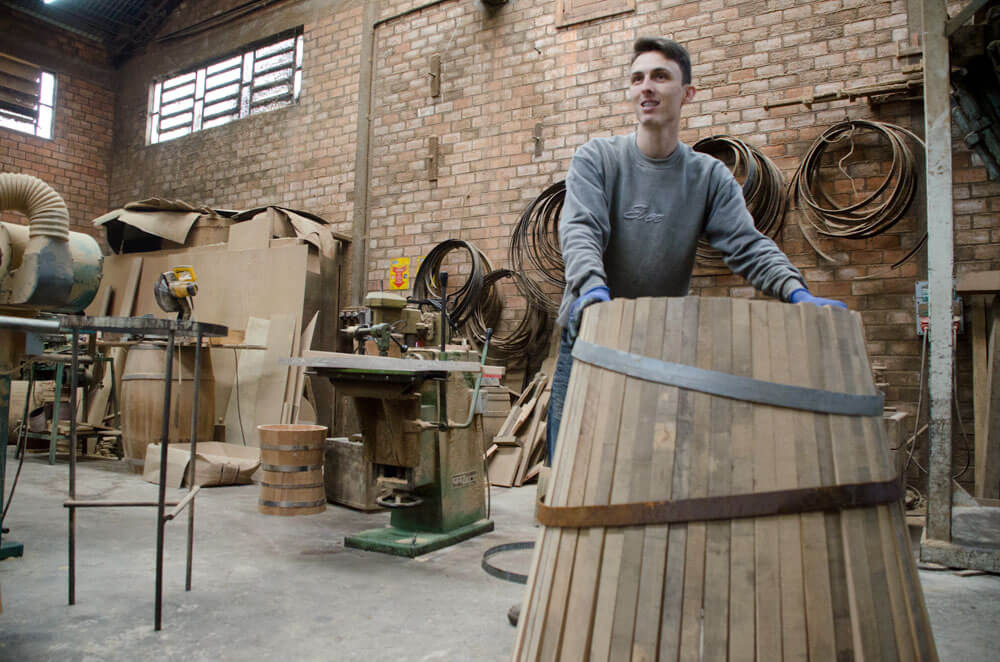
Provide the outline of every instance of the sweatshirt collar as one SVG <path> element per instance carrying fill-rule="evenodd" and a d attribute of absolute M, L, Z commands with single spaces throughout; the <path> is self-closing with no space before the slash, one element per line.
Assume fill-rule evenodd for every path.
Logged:
<path fill-rule="evenodd" d="M 679 140 L 677 146 L 670 156 L 663 158 L 651 158 L 642 153 L 637 144 L 637 133 L 633 132 L 629 137 L 628 143 L 630 152 L 639 164 L 658 169 L 666 167 L 671 167 L 682 160 L 682 154 L 689 147 Z"/>

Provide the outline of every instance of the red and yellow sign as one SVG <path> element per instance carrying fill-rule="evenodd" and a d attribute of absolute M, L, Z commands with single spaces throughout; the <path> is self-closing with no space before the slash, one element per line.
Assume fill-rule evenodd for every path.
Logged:
<path fill-rule="evenodd" d="M 408 290 L 410 287 L 409 283 L 410 275 L 410 257 L 399 257 L 391 260 L 389 274 L 389 290 Z"/>

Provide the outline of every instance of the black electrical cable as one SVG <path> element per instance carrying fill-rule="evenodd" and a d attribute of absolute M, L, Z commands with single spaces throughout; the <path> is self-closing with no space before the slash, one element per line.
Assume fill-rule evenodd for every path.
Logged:
<path fill-rule="evenodd" d="M 495 312 L 495 320 L 492 316 L 494 312 L 489 303 L 490 299 L 496 295 L 496 284 L 499 280 L 507 278 L 512 279 L 518 290 L 525 298 L 527 307 L 523 316 L 516 327 L 507 336 L 501 336 L 495 332 L 490 339 L 489 352 L 496 357 L 508 359 L 530 357 L 545 346 L 548 340 L 547 327 L 548 313 L 524 291 L 529 280 L 523 273 L 507 269 L 502 269 L 489 272 L 483 280 L 483 288 L 487 295 L 481 299 L 481 303 L 470 317 L 465 330 L 480 347 L 485 343 L 486 329 L 495 328 L 499 319 L 499 308 Z"/>
<path fill-rule="evenodd" d="M 757 148 L 731 136 L 725 135 L 716 135 L 696 141 L 692 149 L 710 155 L 726 164 L 738 181 L 743 180 L 742 191 L 747 208 L 754 220 L 755 227 L 763 234 L 774 240 L 782 228 L 787 199 L 784 190 L 784 177 L 775 164 Z M 696 249 L 696 258 L 703 267 L 725 267 L 722 253 L 710 245 L 705 239 L 700 239 Z"/>
<path fill-rule="evenodd" d="M 560 294 L 565 289 L 564 268 L 558 233 L 558 227 L 566 190 L 565 181 L 559 181 L 548 187 L 524 209 L 514 229 L 508 251 L 508 261 L 513 271 L 523 273 L 531 271 L 537 272 L 544 282 L 554 285 Z M 548 295 L 536 281 L 525 277 L 519 287 L 530 300 L 547 313 L 556 314 L 560 303 Z"/>
<path fill-rule="evenodd" d="M 822 133 L 812 144 L 789 183 L 789 197 L 794 195 L 801 210 L 799 224 L 807 241 L 820 256 L 831 262 L 837 262 L 819 248 L 809 229 L 823 236 L 850 239 L 866 239 L 882 233 L 894 226 L 908 210 L 916 196 L 918 185 L 917 160 L 907 141 L 907 137 L 924 148 L 924 142 L 912 131 L 893 124 L 868 120 L 847 120 L 834 125 Z M 876 133 L 888 142 L 892 157 L 889 170 L 875 190 L 856 202 L 842 206 L 833 201 L 819 183 L 822 159 L 828 147 L 845 140 L 850 140 L 848 153 L 838 161 L 838 167 L 846 175 L 842 163 L 854 153 L 856 135 L 867 131 Z M 906 255 L 891 266 L 890 270 L 899 267 L 919 251 L 927 239 L 926 233 Z"/>
<path fill-rule="evenodd" d="M 471 270 L 465 281 L 457 291 L 447 295 L 449 321 L 453 331 L 461 328 L 482 304 L 490 308 L 499 308 L 500 302 L 495 300 L 480 304 L 484 293 L 483 277 L 492 270 L 492 266 L 487 258 L 470 242 L 454 239 L 450 239 L 436 245 L 428 254 L 421 264 L 415 279 L 413 291 L 413 299 L 423 301 L 441 298 L 441 294 L 438 278 L 445 256 L 450 252 L 456 250 L 464 250 L 468 253 L 471 264 Z M 487 293 L 487 297 L 495 297 L 495 294 Z"/>

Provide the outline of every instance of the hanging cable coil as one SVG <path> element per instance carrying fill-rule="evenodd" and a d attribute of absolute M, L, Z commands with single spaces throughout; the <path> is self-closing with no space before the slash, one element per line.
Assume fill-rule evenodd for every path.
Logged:
<path fill-rule="evenodd" d="M 545 283 L 553 284 L 561 296 L 565 287 L 564 268 L 558 233 L 558 227 L 566 190 L 565 181 L 560 181 L 547 188 L 525 208 L 514 229 L 508 251 L 508 261 L 513 271 L 523 274 L 532 271 L 538 272 Z M 519 287 L 531 301 L 548 313 L 554 314 L 558 312 L 559 302 L 546 293 L 539 284 L 530 278 L 526 277 L 519 281 Z"/>
<path fill-rule="evenodd" d="M 774 239 L 781 230 L 787 199 L 784 192 L 784 178 L 781 172 L 770 159 L 757 148 L 731 136 L 717 135 L 698 140 L 693 147 L 695 151 L 705 153 L 727 164 L 738 181 L 743 179 L 742 190 L 747 208 L 754 220 L 755 227 L 763 234 Z M 696 258 L 703 267 L 725 267 L 722 254 L 704 239 L 700 239 L 696 249 Z"/>
<path fill-rule="evenodd" d="M 445 256 L 453 250 L 464 250 L 468 253 L 471 264 L 471 270 L 462 286 L 454 292 L 448 295 L 448 314 L 451 328 L 455 330 L 463 326 L 476 311 L 485 306 L 486 311 L 496 310 L 495 316 L 499 317 L 500 302 L 492 291 L 487 294 L 487 301 L 481 301 L 484 292 L 483 281 L 485 275 L 492 271 L 492 266 L 488 259 L 472 244 L 462 240 L 450 239 L 436 245 L 428 254 L 421 264 L 415 279 L 412 297 L 417 300 L 440 299 L 441 295 L 438 278 Z"/>
<path fill-rule="evenodd" d="M 851 239 L 865 239 L 882 233 L 894 226 L 908 210 L 915 197 L 918 185 L 917 161 L 906 139 L 910 139 L 924 147 L 923 141 L 910 130 L 889 123 L 867 120 L 849 120 L 831 126 L 814 141 L 789 183 L 789 196 L 794 195 L 802 212 L 799 223 L 806 240 L 820 256 L 831 262 L 838 262 L 818 248 L 813 232 L 829 237 Z M 875 190 L 856 202 L 842 206 L 834 202 L 819 183 L 822 158 L 829 147 L 846 140 L 850 141 L 848 153 L 839 160 L 838 166 L 843 173 L 843 162 L 854 153 L 856 135 L 863 131 L 873 131 L 886 140 L 891 148 L 892 158 L 889 170 Z M 922 246 L 927 238 L 925 233 L 910 252 L 890 267 L 894 270 L 912 257 Z"/>
<path fill-rule="evenodd" d="M 495 329 L 499 321 L 499 313 L 491 320 L 493 312 L 488 301 L 494 296 L 497 282 L 506 278 L 513 280 L 518 290 L 525 298 L 527 306 L 524 316 L 512 332 L 506 335 L 501 335 L 495 332 L 491 338 L 489 348 L 490 354 L 503 359 L 523 358 L 533 355 L 548 342 L 548 336 L 546 332 L 548 317 L 546 310 L 541 307 L 526 294 L 526 282 L 530 280 L 521 273 L 507 269 L 500 269 L 489 273 L 483 280 L 483 288 L 487 295 L 481 298 L 481 303 L 466 325 L 466 330 L 480 347 L 485 342 L 486 328 Z"/>

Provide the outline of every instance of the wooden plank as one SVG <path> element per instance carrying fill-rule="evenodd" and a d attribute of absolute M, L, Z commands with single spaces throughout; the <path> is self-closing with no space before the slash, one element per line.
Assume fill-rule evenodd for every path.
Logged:
<path fill-rule="evenodd" d="M 755 519 L 755 575 L 757 583 L 756 608 L 757 637 L 756 642 L 757 660 L 781 660 L 781 599 L 777 517 L 767 517 Z M 755 407 L 753 413 L 754 437 L 755 441 L 753 452 L 754 486 L 756 491 L 768 491 L 776 489 L 775 457 L 773 407 Z M 771 341 L 769 332 L 766 302 L 754 302 L 750 305 L 753 360 L 752 369 L 754 379 L 771 381 Z"/>
<path fill-rule="evenodd" d="M 648 499 L 652 468 L 656 405 L 659 387 L 644 380 L 627 378 L 625 386 L 625 402 L 621 412 L 619 451 L 615 466 L 615 476 L 612 486 L 611 503 L 644 501 Z M 649 618 L 648 614 L 637 614 L 646 532 L 644 525 L 621 528 L 622 549 L 611 639 L 611 657 L 615 659 L 628 659 L 634 651 L 634 634 L 639 618 Z M 660 358 L 663 342 L 662 334 L 666 318 L 666 299 L 641 298 L 636 301 L 635 320 L 629 351 L 635 354 Z"/>
<path fill-rule="evenodd" d="M 270 213 L 262 213 L 249 220 L 232 224 L 229 228 L 229 236 L 227 248 L 233 251 L 259 249 L 265 249 L 269 247 L 272 236 L 272 218 Z"/>
<path fill-rule="evenodd" d="M 660 660 L 676 660 L 680 651 L 688 528 L 688 524 L 670 525 L 668 532 L 668 552 L 663 589 L 659 654 Z M 672 499 L 682 499 L 690 496 L 695 398 L 694 392 L 687 390 L 679 390 L 676 423 L 676 444 L 672 485 Z M 699 317 L 698 298 L 687 297 L 680 300 L 681 312 L 681 354 L 672 358 L 676 363 L 691 364 L 697 359 L 692 349 L 697 347 Z"/>
<path fill-rule="evenodd" d="M 142 256 L 132 257 L 124 288 L 120 291 L 122 295 L 115 312 L 115 316 L 122 316 L 126 317 L 134 315 L 137 294 L 140 281 L 142 274 L 143 260 Z M 149 297 L 153 298 L 153 290 L 149 289 Z"/>
<path fill-rule="evenodd" d="M 873 591 L 873 572 L 870 566 L 870 552 L 867 539 L 870 529 L 867 514 L 861 509 L 848 509 L 840 513 L 848 587 L 848 592 L 851 597 L 851 618 L 854 635 L 854 654 L 865 659 L 896 659 L 882 656 L 883 639 L 880 635 L 880 627 Z M 838 483 L 845 484 L 866 480 L 869 476 L 862 459 L 866 454 L 865 444 L 850 421 L 841 416 L 830 416 L 835 476 Z M 820 320 L 827 325 L 830 342 L 824 356 L 833 361 L 828 372 L 831 389 L 843 392 L 848 386 L 849 369 L 852 359 L 849 346 L 845 342 L 833 311 L 823 310 Z"/>
<path fill-rule="evenodd" d="M 297 367 L 288 379 L 292 382 L 291 394 L 292 398 L 292 417 L 291 422 L 298 423 L 303 394 L 305 390 L 305 368 Z M 301 354 L 312 349 L 312 343 L 318 317 L 319 313 L 315 313 L 303 332 L 299 340 L 297 349 L 293 347 L 293 353 Z"/>
<path fill-rule="evenodd" d="M 755 608 L 754 520 L 741 519 L 732 521 L 730 533 L 729 638 L 728 659 L 732 662 L 752 662 L 755 658 L 755 622 L 753 616 Z M 734 401 L 732 405 L 732 468 L 730 489 L 734 495 L 753 492 L 753 406 L 746 402 Z M 746 299 L 733 299 L 732 322 L 733 351 L 732 362 L 732 373 L 739 376 L 752 377 L 750 301 Z"/>
<path fill-rule="evenodd" d="M 707 523 L 706 528 L 706 543 L 704 605 L 703 659 L 726 660 L 729 648 L 729 612 L 731 523 L 726 521 Z M 710 410 L 708 462 L 708 496 L 724 496 L 732 494 L 733 400 L 713 396 L 709 401 Z M 733 374 L 734 315 L 730 299 L 715 298 L 703 300 L 702 305 L 708 307 L 712 338 L 711 369 L 726 374 Z"/>
<path fill-rule="evenodd" d="M 993 499 L 1000 498 L 1000 306 L 994 304 L 992 314 L 992 325 L 989 337 L 986 382 L 986 410 L 984 414 L 984 421 L 985 432 L 982 439 L 981 450 L 977 445 L 976 466 L 975 472 L 976 480 L 975 496 Z"/>
<path fill-rule="evenodd" d="M 666 573 L 669 527 L 664 525 L 646 527 L 642 553 L 642 567 L 636 611 L 638 616 L 633 641 L 633 657 L 638 660 L 657 660 L 664 582 Z M 646 498 L 650 500 L 667 500 L 671 499 L 674 469 L 674 455 L 677 443 L 677 426 L 676 421 L 680 388 L 655 385 L 650 391 L 656 400 L 643 406 L 653 412 L 653 432 L 651 462 L 651 474 Z M 663 328 L 658 356 L 664 360 L 676 362 L 681 353 L 681 316 L 684 310 L 681 298 L 665 299 L 664 320 L 661 327 L 651 324 L 651 328 Z"/>
<path fill-rule="evenodd" d="M 959 275 L 956 280 L 956 293 L 960 295 L 986 294 L 991 295 L 1000 292 L 1000 271 L 977 271 L 973 272 L 966 272 Z"/>
<path fill-rule="evenodd" d="M 539 443 L 543 437 L 551 391 L 543 391 L 540 399 L 535 407 L 535 411 L 523 444 L 524 452 L 521 457 L 514 483 L 515 486 L 521 486 L 524 482 L 527 471 L 533 465 Z"/>
<path fill-rule="evenodd" d="M 488 471 L 491 485 L 502 487 L 512 487 L 517 473 L 523 449 L 519 446 L 496 446 L 496 452 L 491 456 Z"/>
<path fill-rule="evenodd" d="M 840 513 L 825 513 L 823 519 L 827 543 L 826 547 L 829 567 L 831 601 L 836 652 L 836 659 L 854 659 L 854 629 L 851 616 L 851 601 L 848 589 L 848 580 Z M 808 363 L 811 382 L 821 388 L 832 389 L 835 382 L 830 373 L 835 365 L 835 358 L 831 356 L 829 327 L 821 317 L 827 313 L 815 306 L 801 306 L 799 311 L 804 320 L 806 354 L 816 358 Z M 816 415 L 814 419 L 813 432 L 815 436 L 820 484 L 829 485 L 837 483 L 833 455 L 834 439 L 829 415 Z"/>
<path fill-rule="evenodd" d="M 782 656 L 791 660 L 807 658 L 805 609 L 804 598 L 801 528 L 799 516 L 789 515 L 778 518 L 782 637 Z M 797 450 L 795 440 L 796 415 L 791 409 L 774 408 L 774 432 L 776 483 L 777 489 L 794 489 L 799 487 L 797 476 Z M 768 328 L 771 335 L 771 379 L 778 383 L 790 383 L 789 362 L 808 360 L 790 353 L 785 319 L 795 310 L 780 302 L 768 302 Z"/>
<path fill-rule="evenodd" d="M 687 526 L 687 534 L 684 573 L 684 595 L 682 600 L 680 660 L 699 659 L 702 640 L 705 592 L 705 556 L 707 540 L 707 528 L 705 522 L 690 522 Z M 708 496 L 709 451 L 711 432 L 711 396 L 699 393 L 694 396 L 694 425 L 690 440 L 692 445 L 688 497 L 697 498 Z M 711 370 L 713 350 L 712 320 L 710 307 L 703 298 L 700 303 L 697 345 L 697 367 Z"/>
<path fill-rule="evenodd" d="M 237 350 L 236 369 L 233 388 L 224 417 L 224 424 L 226 428 L 226 439 L 233 443 L 238 443 L 251 446 L 252 431 L 256 418 L 253 414 L 257 399 L 257 391 L 266 356 L 264 352 L 253 350 Z M 271 320 L 251 317 L 246 322 L 246 337 L 248 341 L 257 344 L 267 344 Z"/>
<path fill-rule="evenodd" d="M 984 458 L 988 432 L 987 417 L 989 395 L 987 375 L 989 371 L 988 364 L 988 349 L 989 343 L 988 314 L 990 306 L 986 296 L 972 296 L 970 303 L 971 312 L 969 322 L 971 341 L 973 376 L 974 444 L 974 494 L 978 497 L 982 496 L 985 463 Z M 996 304 L 995 297 L 989 297 L 994 305 Z"/>
<path fill-rule="evenodd" d="M 800 516 L 805 630 L 808 636 L 808 658 L 814 660 L 837 659 L 833 606 L 830 582 L 830 565 L 827 545 L 825 520 L 823 513 L 807 513 Z M 821 376 L 809 368 L 818 361 L 818 354 L 810 351 L 807 344 L 807 322 L 802 314 L 815 306 L 799 306 L 793 309 L 794 313 L 786 315 L 787 343 L 788 355 L 802 359 L 788 362 L 788 383 L 809 388 L 823 388 Z M 796 448 L 795 463 L 796 484 L 801 487 L 822 485 L 815 419 L 821 415 L 805 412 L 790 412 L 794 427 Z"/>

